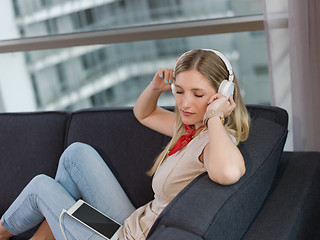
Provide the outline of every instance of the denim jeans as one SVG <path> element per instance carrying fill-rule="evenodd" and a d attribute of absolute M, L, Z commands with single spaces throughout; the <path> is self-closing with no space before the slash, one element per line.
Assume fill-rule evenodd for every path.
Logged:
<path fill-rule="evenodd" d="M 65 150 L 60 159 L 58 168 L 55 179 L 53 179 L 45 175 L 39 175 L 33 178 L 1 218 L 2 225 L 10 232 L 15 235 L 22 233 L 36 226 L 46 219 L 54 235 L 57 240 L 64 239 L 59 222 L 59 218 L 63 209 L 68 210 L 77 200 L 81 198 L 123 225 L 124 221 L 135 209 L 120 185 L 108 167 L 100 156 L 91 146 L 81 143 L 74 143 Z M 61 217 L 62 227 L 68 240 L 73 239 L 102 239 L 99 235 L 64 213 Z"/>

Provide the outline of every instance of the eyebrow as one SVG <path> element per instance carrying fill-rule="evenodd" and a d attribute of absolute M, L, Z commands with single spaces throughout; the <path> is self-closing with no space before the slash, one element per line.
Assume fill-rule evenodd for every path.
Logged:
<path fill-rule="evenodd" d="M 194 88 L 190 90 L 194 91 L 206 91 L 206 89 L 198 88 Z M 183 89 L 184 88 L 179 85 L 175 83 L 175 86 Z"/>

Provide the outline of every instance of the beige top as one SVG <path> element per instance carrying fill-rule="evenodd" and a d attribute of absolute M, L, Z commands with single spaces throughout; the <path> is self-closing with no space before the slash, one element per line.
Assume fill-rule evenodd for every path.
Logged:
<path fill-rule="evenodd" d="M 199 175 L 206 171 L 204 164 L 198 159 L 204 148 L 209 141 L 208 130 L 203 131 L 188 143 L 187 147 L 166 158 L 153 177 L 152 186 L 154 193 L 154 200 L 139 208 L 130 215 L 126 220 L 119 236 L 119 240 L 141 240 L 145 239 L 151 227 L 158 216 L 162 211 L 174 197 L 194 179 Z"/>

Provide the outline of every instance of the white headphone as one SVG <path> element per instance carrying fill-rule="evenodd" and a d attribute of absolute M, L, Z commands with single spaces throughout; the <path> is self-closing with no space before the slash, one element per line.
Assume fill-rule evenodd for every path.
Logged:
<path fill-rule="evenodd" d="M 203 49 L 201 50 L 209 51 L 213 52 L 220 57 L 220 58 L 224 63 L 229 73 L 229 78 L 222 81 L 219 87 L 218 92 L 222 94 L 228 99 L 231 96 L 229 95 L 233 95 L 234 89 L 234 82 L 233 84 L 234 75 L 231 64 L 224 54 L 216 50 L 210 49 Z M 174 71 L 175 70 L 177 62 L 179 61 L 179 59 L 190 51 L 186 51 L 188 52 L 183 53 L 178 59 L 174 67 Z M 175 88 L 174 84 L 171 84 L 171 88 L 173 93 L 175 92 Z"/>

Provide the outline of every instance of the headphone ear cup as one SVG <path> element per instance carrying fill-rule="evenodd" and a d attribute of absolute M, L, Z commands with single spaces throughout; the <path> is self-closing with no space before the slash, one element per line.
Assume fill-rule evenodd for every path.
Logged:
<path fill-rule="evenodd" d="M 229 82 L 227 80 L 223 80 L 220 85 L 218 90 L 218 94 L 219 93 L 223 94 L 223 91 L 227 82 Z"/>
<path fill-rule="evenodd" d="M 176 91 L 174 83 L 172 83 L 171 86 L 171 90 L 173 95 L 174 95 Z"/>
<path fill-rule="evenodd" d="M 226 80 L 223 80 L 219 87 L 218 92 L 222 94 L 228 99 L 231 96 L 229 95 L 233 95 L 234 89 L 234 83 L 230 81 Z"/>

